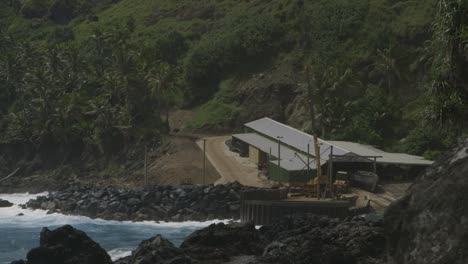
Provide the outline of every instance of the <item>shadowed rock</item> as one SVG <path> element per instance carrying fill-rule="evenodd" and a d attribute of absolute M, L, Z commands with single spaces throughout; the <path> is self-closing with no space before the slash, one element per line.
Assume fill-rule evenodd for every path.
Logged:
<path fill-rule="evenodd" d="M 117 261 L 116 263 L 123 264 L 188 264 L 192 263 L 190 258 L 185 255 L 182 250 L 176 247 L 168 240 L 164 238 L 160 235 L 158 235 L 142 242 L 140 244 L 135 251 L 133 251 L 131 256 Z"/>
<path fill-rule="evenodd" d="M 104 249 L 103 249 L 83 232 L 72 227 L 72 226 L 67 225 L 51 231 L 45 227 L 41 232 L 40 237 L 40 246 L 31 250 L 27 255 L 27 263 L 30 264 L 112 264 L 111 258 Z"/>
<path fill-rule="evenodd" d="M 266 244 L 262 239 L 259 232 L 255 228 L 254 223 L 240 224 L 234 224 L 226 225 L 222 223 L 217 224 L 213 224 L 208 227 L 193 233 L 182 243 L 181 248 L 191 257 L 198 260 L 229 260 L 232 256 L 251 255 L 261 255 Z"/>
<path fill-rule="evenodd" d="M 262 227 L 260 231 L 271 243 L 265 247 L 263 254 L 257 263 L 284 263 L 307 264 L 369 264 L 384 263 L 383 259 L 385 250 L 385 239 L 383 229 L 380 222 L 370 222 L 363 218 L 355 217 L 351 219 L 341 220 L 320 216 L 308 215 L 303 217 L 288 217 L 277 220 L 274 224 Z"/>
<path fill-rule="evenodd" d="M 410 189 L 406 197 L 391 206 L 387 211 L 385 215 L 386 230 L 389 244 L 390 263 L 407 264 L 464 264 L 468 262 L 468 140 L 465 140 L 460 146 L 448 153 L 444 154 L 443 158 L 435 163 L 425 174 L 420 177 Z"/>
<path fill-rule="evenodd" d="M 10 201 L 0 199 L 0 208 L 10 207 L 13 206 L 13 203 L 9 202 Z"/>

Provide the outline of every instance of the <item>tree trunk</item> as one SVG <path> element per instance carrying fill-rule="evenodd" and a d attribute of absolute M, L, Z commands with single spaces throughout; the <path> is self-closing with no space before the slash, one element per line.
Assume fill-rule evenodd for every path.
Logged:
<path fill-rule="evenodd" d="M 165 120 L 166 124 L 166 127 L 168 132 L 170 132 L 170 128 L 169 117 L 170 112 L 169 114 L 169 110 L 170 111 L 168 106 L 166 104 L 166 122 Z"/>
<path fill-rule="evenodd" d="M 307 91 L 309 107 L 309 112 L 311 120 L 311 129 L 314 134 L 316 134 L 317 130 L 314 105 L 313 100 L 313 91 L 312 84 L 310 78 L 310 71 L 309 66 L 306 66 L 306 71 L 307 87 Z"/>

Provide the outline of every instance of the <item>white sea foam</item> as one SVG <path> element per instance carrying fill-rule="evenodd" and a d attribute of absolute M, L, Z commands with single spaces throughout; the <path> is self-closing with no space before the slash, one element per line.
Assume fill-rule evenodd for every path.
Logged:
<path fill-rule="evenodd" d="M 2 199 L 7 200 L 17 205 L 21 204 L 25 204 L 27 202 L 31 199 L 33 199 L 39 196 L 46 196 L 50 193 L 46 192 L 42 192 L 44 193 L 33 194 L 25 193 L 5 194 L 0 194 L 0 199 Z"/>
<path fill-rule="evenodd" d="M 11 225 L 20 232 L 22 229 L 37 230 L 37 232 L 43 227 L 56 227 L 68 224 L 82 228 L 86 232 L 92 234 L 98 241 L 101 240 L 103 244 L 107 248 L 110 256 L 115 260 L 130 255 L 133 250 L 141 240 L 150 238 L 152 236 L 160 233 L 170 238 L 172 237 L 180 242 L 189 234 L 195 230 L 203 228 L 211 224 L 223 222 L 227 223 L 232 220 L 215 220 L 203 222 L 190 221 L 186 222 L 163 222 L 145 221 L 141 222 L 121 221 L 111 221 L 100 219 L 92 219 L 88 217 L 64 215 L 59 213 L 47 214 L 47 211 L 39 210 L 22 209 L 19 205 L 24 204 L 31 199 L 41 195 L 47 195 L 47 193 L 35 194 L 26 194 L 0 194 L 0 198 L 14 203 L 13 207 L 5 208 L 0 208 L 0 226 Z M 123 231 L 122 236 L 133 235 L 137 234 L 140 239 L 133 238 L 132 247 L 127 247 L 129 244 L 114 242 L 120 240 L 125 240 L 125 237 L 119 237 L 119 231 Z M 22 251 L 27 251 L 23 247 Z"/>
<path fill-rule="evenodd" d="M 8 200 L 15 205 L 7 208 L 0 208 L 0 221 L 5 222 L 9 220 L 21 223 L 27 225 L 28 227 L 41 226 L 52 226 L 70 224 L 69 225 L 90 223 L 98 225 L 126 225 L 130 224 L 135 225 L 154 225 L 163 228 L 202 228 L 211 224 L 222 223 L 220 222 L 227 223 L 232 220 L 214 220 L 202 222 L 193 221 L 179 222 L 166 222 L 144 221 L 138 222 L 105 220 L 97 218 L 98 219 L 93 219 L 83 216 L 78 216 L 66 215 L 58 213 L 49 214 L 44 210 L 37 210 L 23 209 L 18 205 L 24 204 L 28 201 L 42 195 L 47 195 L 47 193 L 33 194 L 21 193 L 23 194 L 0 194 L 0 199 Z M 24 214 L 20 216 L 19 214 Z"/>
<path fill-rule="evenodd" d="M 133 249 L 131 248 L 119 248 L 115 249 L 108 251 L 109 256 L 110 255 L 112 260 L 114 261 L 131 255 Z"/>

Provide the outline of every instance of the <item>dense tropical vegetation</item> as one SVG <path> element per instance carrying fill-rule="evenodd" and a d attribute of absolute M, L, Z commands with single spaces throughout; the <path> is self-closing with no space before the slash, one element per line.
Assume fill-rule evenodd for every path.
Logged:
<path fill-rule="evenodd" d="M 177 88 L 174 79 L 177 68 L 164 60 L 155 59 L 154 46 L 138 46 L 130 42 L 132 34 L 131 21 L 127 21 L 127 27 L 108 32 L 97 31 L 82 43 L 76 43 L 68 41 L 41 46 L 27 40 L 18 40 L 13 36 L 4 35 L 1 42 L 2 114 L 2 142 L 7 143 L 29 143 L 35 145 L 38 149 L 51 147 L 86 148 L 105 155 L 116 153 L 129 142 L 134 143 L 139 140 L 150 141 L 158 139 L 165 129 L 160 117 L 162 112 L 167 110 Z M 167 38 L 174 37 L 168 33 Z"/>
<path fill-rule="evenodd" d="M 166 119 L 170 109 L 178 107 L 194 108 L 197 115 L 192 126 L 200 129 L 228 128 L 235 129 L 248 116 L 255 116 L 256 109 L 249 106 L 252 102 L 246 83 L 252 82 L 261 88 L 266 96 L 259 99 L 258 108 L 271 103 L 282 119 L 292 120 L 304 128 L 310 128 L 309 111 L 289 110 L 298 104 L 315 109 L 319 131 L 323 137 L 363 142 L 402 151 L 434 157 L 467 131 L 468 67 L 468 1 L 464 0 L 297 0 L 205 1 L 201 3 L 191 1 L 107 0 L 11 0 L 0 2 L 0 140 L 2 144 L 31 145 L 37 151 L 46 153 L 60 149 L 74 149 L 72 155 L 91 154 L 102 157 L 111 157 L 133 145 L 143 144 L 156 146 L 169 127 Z M 290 76 L 287 80 L 279 79 L 280 87 L 273 89 L 264 78 L 264 74 Z M 306 78 L 312 81 L 312 91 L 305 89 Z M 278 72 L 279 65 L 286 67 L 288 71 Z M 306 64 L 311 70 L 304 71 Z"/>

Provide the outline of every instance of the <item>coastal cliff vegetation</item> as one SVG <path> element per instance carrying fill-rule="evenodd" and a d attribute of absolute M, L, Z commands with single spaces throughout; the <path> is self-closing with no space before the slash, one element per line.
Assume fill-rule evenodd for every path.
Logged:
<path fill-rule="evenodd" d="M 137 0 L 10 0 L 0 2 L 0 140 L 4 154 L 10 146 L 21 147 L 30 159 L 37 155 L 63 163 L 79 160 L 100 161 L 105 168 L 112 159 L 123 158 L 130 160 L 137 146 L 157 147 L 170 129 L 167 118 L 171 109 L 184 108 L 193 109 L 196 115 L 189 127 L 203 131 L 234 130 L 250 118 L 267 115 L 306 130 L 311 128 L 307 108 L 315 107 L 321 136 L 332 139 L 349 140 L 376 145 L 390 150 L 407 152 L 433 158 L 467 132 L 468 3 L 464 0 L 247 0 L 241 1 Z M 308 78 L 313 81 L 312 99 L 308 100 L 304 82 Z M 309 77 L 304 70 L 305 64 L 310 66 Z"/>

